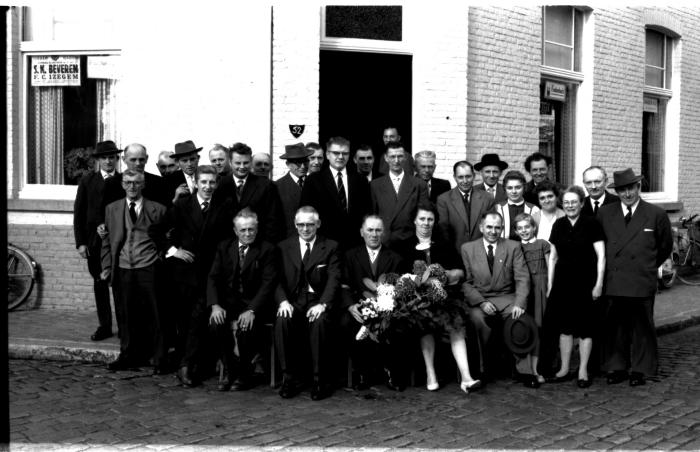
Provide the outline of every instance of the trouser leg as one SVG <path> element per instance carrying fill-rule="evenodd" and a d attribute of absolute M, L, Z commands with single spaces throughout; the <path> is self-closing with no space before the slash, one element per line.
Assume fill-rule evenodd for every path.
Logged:
<path fill-rule="evenodd" d="M 621 297 L 610 297 L 610 303 L 605 322 L 605 355 L 604 370 L 608 372 L 619 371 L 625 371 L 628 367 L 628 360 L 630 345 L 630 339 L 631 327 L 630 316 L 626 309 L 625 299 Z"/>
<path fill-rule="evenodd" d="M 330 333 L 329 327 L 330 319 L 328 312 L 323 312 L 318 318 L 309 324 L 308 329 L 308 337 L 311 353 L 311 360 L 314 380 L 328 379 L 328 356 L 327 347 L 329 342 L 328 338 Z"/>
<path fill-rule="evenodd" d="M 100 247 L 93 247 L 89 250 L 89 254 L 87 259 L 88 269 L 93 279 L 93 286 L 97 315 L 100 328 L 111 332 L 112 326 L 112 315 L 110 302 L 109 285 L 108 281 L 102 280 L 100 276 L 102 269 L 101 264 Z"/>
<path fill-rule="evenodd" d="M 630 353 L 630 371 L 640 373 L 646 376 L 653 376 L 657 373 L 658 359 L 657 340 L 653 317 L 654 296 L 644 299 L 634 300 L 629 302 L 632 320 L 631 342 Z"/>

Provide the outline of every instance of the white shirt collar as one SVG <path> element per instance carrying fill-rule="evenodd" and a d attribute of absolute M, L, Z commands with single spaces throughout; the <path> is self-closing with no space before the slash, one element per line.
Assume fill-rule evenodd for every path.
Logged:
<path fill-rule="evenodd" d="M 104 180 L 107 176 L 112 177 L 116 174 L 116 171 L 111 171 L 113 172 L 109 173 L 101 169 L 100 168 L 100 172 Z"/>
<path fill-rule="evenodd" d="M 199 205 L 201 206 L 204 201 L 205 203 L 205 201 L 201 196 L 199 191 L 198 190 L 196 194 L 198 201 Z M 209 204 L 211 204 L 211 200 L 212 199 L 208 200 Z"/>
<path fill-rule="evenodd" d="M 143 200 L 144 199 L 142 195 L 141 197 L 134 201 L 132 201 L 135 203 L 135 208 L 138 214 L 139 213 L 142 206 Z M 131 201 L 127 198 L 125 198 L 127 209 L 131 206 L 130 205 Z"/>
<path fill-rule="evenodd" d="M 381 250 L 381 245 L 375 250 L 374 250 L 366 246 L 366 249 L 371 261 L 373 262 L 372 257 L 374 255 L 376 261 L 376 258 Z"/>
<path fill-rule="evenodd" d="M 306 244 L 309 243 L 310 245 L 310 249 L 313 250 L 314 245 L 317 238 L 317 236 L 314 236 L 313 240 L 312 240 L 308 242 L 304 240 L 300 237 L 298 238 L 302 257 L 305 252 L 306 250 Z"/>
<path fill-rule="evenodd" d="M 293 181 L 294 181 L 297 185 L 300 178 L 295 175 L 290 171 L 289 170 L 289 174 Z"/>
<path fill-rule="evenodd" d="M 329 166 L 329 170 L 330 170 L 333 177 L 337 185 L 337 176 L 338 172 L 342 173 L 344 184 L 347 180 L 347 167 L 343 168 L 342 170 L 338 170 L 333 168 Z"/>
<path fill-rule="evenodd" d="M 594 198 L 590 197 L 590 201 L 591 207 L 595 208 L 595 202 L 598 202 L 598 206 L 601 207 L 604 203 L 606 195 L 605 191 L 601 197 L 597 199 L 592 199 Z"/>
<path fill-rule="evenodd" d="M 634 214 L 640 202 L 640 199 L 639 199 L 631 206 L 632 214 Z M 626 205 L 624 203 L 620 202 L 621 208 L 622 208 L 623 216 L 626 215 L 628 210 Z"/>
<path fill-rule="evenodd" d="M 534 243 L 537 239 L 537 237 L 534 237 L 529 240 L 521 240 L 521 243 L 524 244 L 529 244 Z"/>
<path fill-rule="evenodd" d="M 482 238 L 483 245 L 486 252 L 488 252 L 488 247 L 490 244 L 493 248 L 493 251 L 495 255 L 495 252 L 497 247 L 498 241 L 495 243 L 491 243 L 486 240 L 487 239 Z"/>
<path fill-rule="evenodd" d="M 248 175 L 247 174 L 245 178 L 240 178 L 234 175 L 233 174 L 234 183 L 235 181 L 236 185 L 239 185 L 239 181 L 242 181 L 244 185 L 247 179 Z"/>
<path fill-rule="evenodd" d="M 511 202 L 509 199 L 507 202 L 508 205 L 519 206 L 523 205 L 526 202 L 523 200 L 518 203 Z"/>

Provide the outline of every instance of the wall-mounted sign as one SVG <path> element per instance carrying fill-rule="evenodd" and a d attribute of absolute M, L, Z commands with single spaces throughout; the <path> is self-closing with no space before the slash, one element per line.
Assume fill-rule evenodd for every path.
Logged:
<path fill-rule="evenodd" d="M 119 56 L 87 56 L 87 73 L 88 78 L 101 79 L 119 79 L 118 64 Z"/>
<path fill-rule="evenodd" d="M 80 70 L 80 57 L 76 56 L 33 56 L 31 59 L 31 86 L 80 86 L 81 75 Z"/>
<path fill-rule="evenodd" d="M 294 138 L 298 138 L 303 134 L 305 129 L 305 125 L 295 125 L 289 124 L 289 129 Z"/>
<path fill-rule="evenodd" d="M 565 102 L 566 100 L 566 93 L 567 89 L 565 84 L 557 83 L 549 81 L 545 81 L 544 97 L 547 99 Z"/>
<path fill-rule="evenodd" d="M 645 112 L 654 113 L 654 114 L 658 113 L 658 108 L 659 100 L 655 98 L 645 97 L 644 96 L 643 103 L 643 112 Z"/>

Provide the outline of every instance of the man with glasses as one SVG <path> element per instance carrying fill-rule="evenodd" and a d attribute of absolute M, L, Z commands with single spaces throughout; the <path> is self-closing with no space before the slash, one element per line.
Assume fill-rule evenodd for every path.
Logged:
<path fill-rule="evenodd" d="M 335 304 L 340 286 L 341 273 L 338 243 L 317 234 L 321 221 L 314 207 L 304 206 L 296 211 L 295 222 L 298 234 L 283 241 L 278 245 L 281 260 L 279 282 L 275 295 L 277 306 L 277 317 L 275 325 L 275 344 L 283 374 L 283 382 L 279 393 L 282 398 L 292 398 L 301 390 L 301 384 L 309 373 L 302 365 L 309 361 L 306 352 L 310 348 L 312 370 L 311 400 L 320 400 L 330 395 L 329 338 L 331 323 L 330 312 Z"/>
<path fill-rule="evenodd" d="M 294 217 L 297 209 L 299 208 L 302 190 L 309 170 L 309 156 L 314 152 L 306 148 L 303 143 L 298 143 L 291 145 L 285 145 L 285 153 L 279 157 L 285 160 L 289 170 L 287 174 L 274 182 L 277 187 L 280 197 L 285 224 L 285 237 L 290 237 L 296 234 L 296 228 L 294 224 Z"/>
<path fill-rule="evenodd" d="M 166 244 L 165 229 L 167 207 L 144 197 L 145 175 L 139 171 L 127 169 L 123 174 L 121 185 L 126 194 L 125 198 L 110 203 L 105 210 L 105 236 L 102 241 L 102 271 L 101 278 L 119 286 L 120 301 L 125 313 L 124 326 L 120 328 L 120 356 L 107 367 L 113 371 L 124 370 L 146 364 L 152 358 L 154 369 L 154 375 L 166 373 L 166 355 L 156 285 L 161 269 L 162 254 Z"/>
<path fill-rule="evenodd" d="M 329 166 L 318 173 L 309 176 L 302 190 L 300 205 L 313 207 L 318 213 L 321 221 L 320 232 L 324 236 L 339 242 L 341 252 L 361 243 L 361 238 L 357 233 L 361 226 L 364 216 L 369 213 L 370 207 L 369 202 L 370 198 L 368 180 L 354 171 L 346 171 L 350 153 L 350 142 L 342 137 L 331 137 L 327 144 L 326 155 Z"/>

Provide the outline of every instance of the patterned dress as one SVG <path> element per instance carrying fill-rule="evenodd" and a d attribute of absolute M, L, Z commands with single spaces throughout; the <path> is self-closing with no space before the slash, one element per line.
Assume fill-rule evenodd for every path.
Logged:
<path fill-rule="evenodd" d="M 521 243 L 523 253 L 531 278 L 531 289 L 527 306 L 527 311 L 535 320 L 538 327 L 541 328 L 547 301 L 547 284 L 548 280 L 547 267 L 547 255 L 549 254 L 551 247 L 548 241 L 541 239 L 535 239 L 535 241 L 530 243 Z"/>

